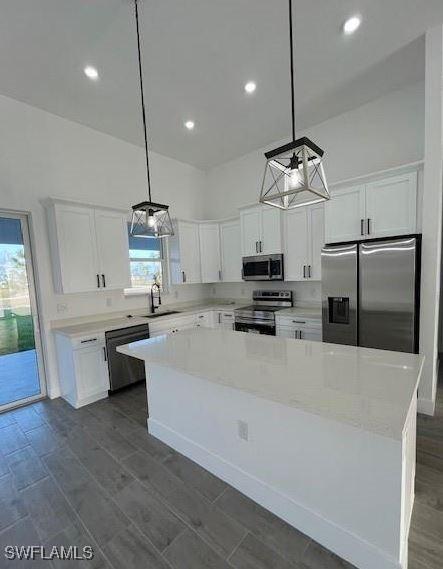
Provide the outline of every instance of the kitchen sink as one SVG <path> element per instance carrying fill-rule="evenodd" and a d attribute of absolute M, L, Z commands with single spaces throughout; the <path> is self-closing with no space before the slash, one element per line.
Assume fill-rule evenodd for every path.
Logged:
<path fill-rule="evenodd" d="M 162 312 L 149 314 L 143 315 L 141 316 L 143 317 L 151 319 L 151 318 L 155 318 L 170 315 L 177 314 L 181 313 L 178 311 L 164 311 Z"/>

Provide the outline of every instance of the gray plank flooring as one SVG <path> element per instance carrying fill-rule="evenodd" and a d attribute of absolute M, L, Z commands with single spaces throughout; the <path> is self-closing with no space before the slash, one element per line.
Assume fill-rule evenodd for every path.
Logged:
<path fill-rule="evenodd" d="M 76 411 L 62 400 L 44 400 L 24 408 L 0 414 L 0 546 L 13 543 L 27 544 L 92 546 L 96 555 L 92 561 L 52 561 L 32 562 L 32 567 L 58 568 L 85 567 L 92 569 L 145 569 L 353 569 L 349 563 L 333 554 L 188 459 L 148 434 L 146 430 L 146 394 L 144 385 L 138 386 Z M 416 496 L 409 542 L 409 569 L 440 569 L 443 556 L 443 389 L 439 389 L 436 417 L 418 417 Z M 5 565 L 2 557 L 0 566 L 16 567 L 15 561 Z"/>

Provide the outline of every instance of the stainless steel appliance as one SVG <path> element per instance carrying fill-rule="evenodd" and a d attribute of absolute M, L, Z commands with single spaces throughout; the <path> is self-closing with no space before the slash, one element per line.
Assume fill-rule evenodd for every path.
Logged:
<path fill-rule="evenodd" d="M 242 262 L 242 276 L 243 280 L 248 281 L 284 280 L 283 255 L 281 254 L 274 254 L 272 255 L 260 255 L 247 257 L 243 257 Z"/>
<path fill-rule="evenodd" d="M 293 306 L 292 291 L 275 291 L 257 290 L 253 292 L 253 304 L 249 306 L 240 308 L 234 310 L 234 324 L 235 330 L 250 333 L 276 335 L 275 313 L 279 310 Z"/>
<path fill-rule="evenodd" d="M 146 323 L 145 325 L 138 325 L 116 330 L 109 331 L 105 333 L 106 345 L 106 349 L 110 382 L 110 392 L 146 379 L 144 362 L 135 358 L 120 353 L 115 350 L 118 346 L 149 338 L 149 327 Z"/>
<path fill-rule="evenodd" d="M 418 235 L 403 237 L 367 240 L 358 242 L 325 246 L 322 251 L 322 303 L 323 341 L 328 342 L 414 353 L 418 353 L 420 269 L 421 237 Z"/>

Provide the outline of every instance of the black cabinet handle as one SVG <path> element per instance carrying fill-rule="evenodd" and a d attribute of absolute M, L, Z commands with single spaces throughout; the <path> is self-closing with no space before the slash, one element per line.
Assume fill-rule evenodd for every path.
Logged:
<path fill-rule="evenodd" d="M 107 359 L 107 354 L 106 347 L 103 347 L 103 354 L 104 360 L 106 363 Z"/>
<path fill-rule="evenodd" d="M 105 276 L 104 274 L 100 275 L 102 276 L 102 281 L 104 289 L 106 287 L 106 283 Z"/>
<path fill-rule="evenodd" d="M 186 275 L 185 271 L 182 271 L 182 282 L 185 283 L 186 283 Z"/>
<path fill-rule="evenodd" d="M 303 278 L 306 278 L 306 265 L 303 265 Z"/>
<path fill-rule="evenodd" d="M 311 265 L 308 265 L 308 278 L 311 278 Z"/>
<path fill-rule="evenodd" d="M 370 235 L 371 233 L 371 220 L 369 217 L 367 220 L 367 234 Z"/>
<path fill-rule="evenodd" d="M 361 234 L 363 237 L 364 233 L 364 219 L 361 219 Z"/>
<path fill-rule="evenodd" d="M 259 241 L 259 251 L 262 252 L 263 252 L 263 248 L 262 244 L 263 245 L 262 241 Z"/>
<path fill-rule="evenodd" d="M 97 287 L 99 288 L 101 287 L 100 282 L 100 275 L 98 274 L 96 275 L 97 279 Z"/>

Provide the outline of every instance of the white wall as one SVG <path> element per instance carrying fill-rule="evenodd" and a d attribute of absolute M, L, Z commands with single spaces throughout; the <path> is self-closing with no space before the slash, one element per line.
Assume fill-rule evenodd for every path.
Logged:
<path fill-rule="evenodd" d="M 57 396 L 58 383 L 52 338 L 49 329 L 51 320 L 119 310 L 129 310 L 147 305 L 147 296 L 125 298 L 121 292 L 92 293 L 79 295 L 54 295 L 46 223 L 41 200 L 49 196 L 107 205 L 130 210 L 132 204 L 146 199 L 146 181 L 143 149 L 6 97 L 0 96 L 0 209 L 16 210 L 30 213 L 40 300 L 42 336 L 47 354 L 47 373 L 49 393 Z M 205 174 L 193 167 L 163 156 L 151 154 L 153 198 L 171 204 L 171 214 L 185 217 L 198 218 L 202 216 L 202 199 L 204 188 Z M 188 300 L 202 296 L 205 289 L 203 284 L 172 288 L 170 297 L 175 300 Z M 56 310 L 65 307 L 62 313 Z"/>
<path fill-rule="evenodd" d="M 420 82 L 402 90 L 396 91 L 349 112 L 336 117 L 298 134 L 308 136 L 326 151 L 325 167 L 328 183 L 332 183 L 423 159 L 424 151 L 424 83 Z M 236 207 L 257 202 L 265 165 L 264 151 L 280 144 L 276 142 L 265 149 L 260 149 L 237 159 L 214 168 L 208 172 L 208 196 L 205 207 L 206 216 L 210 218 L 227 217 L 236 213 Z M 290 128 L 288 109 L 288 133 Z"/>

